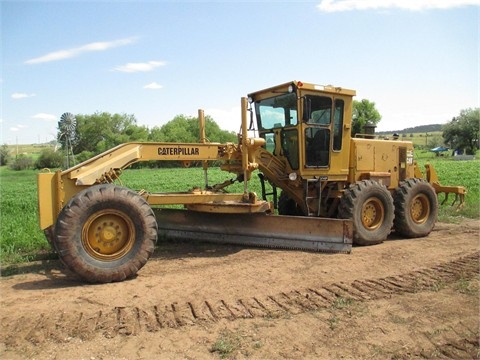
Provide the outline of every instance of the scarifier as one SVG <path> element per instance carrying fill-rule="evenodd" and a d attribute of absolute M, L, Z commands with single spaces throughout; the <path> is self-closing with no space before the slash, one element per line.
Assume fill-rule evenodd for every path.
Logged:
<path fill-rule="evenodd" d="M 265 247 L 349 253 L 353 244 L 368 245 L 383 242 L 392 230 L 404 236 L 413 238 L 427 236 L 434 227 L 438 209 L 437 193 L 454 193 L 463 206 L 465 187 L 440 185 L 435 170 L 429 165 L 425 179 L 414 161 L 413 144 L 407 141 L 381 139 L 372 134 L 361 134 L 351 138 L 352 101 L 355 90 L 293 81 L 256 92 L 241 99 L 241 128 L 237 143 L 216 143 L 206 141 L 204 110 L 199 110 L 200 141 L 196 143 L 171 143 L 135 142 L 122 144 L 64 171 L 38 173 L 38 193 L 40 226 L 66 266 L 88 282 L 120 281 L 135 275 L 153 253 L 158 235 L 175 238 L 194 239 Z M 194 162 L 203 164 L 204 186 L 183 192 L 153 193 L 146 190 L 136 191 L 121 186 L 120 177 L 122 170 L 134 163 L 153 160 L 167 160 L 180 162 L 187 166 Z M 216 185 L 208 184 L 208 167 L 214 161 L 220 161 L 222 170 L 236 174 L 235 178 Z M 261 196 L 249 191 L 249 182 L 254 172 L 258 173 L 262 188 Z M 228 193 L 225 188 L 236 182 L 244 182 L 244 193 Z M 183 209 L 172 209 L 169 205 L 183 205 Z"/>

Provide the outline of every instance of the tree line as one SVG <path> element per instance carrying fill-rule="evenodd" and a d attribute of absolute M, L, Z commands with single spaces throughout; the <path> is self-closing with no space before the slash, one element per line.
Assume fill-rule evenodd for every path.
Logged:
<path fill-rule="evenodd" d="M 59 132 L 57 137 L 59 143 L 64 151 L 71 151 L 75 155 L 75 159 L 80 162 L 88 159 L 120 144 L 128 142 L 175 142 L 194 143 L 200 140 L 200 131 L 197 117 L 178 115 L 173 119 L 160 127 L 156 126 L 150 129 L 145 126 L 138 125 L 134 115 L 122 114 L 111 114 L 107 112 L 98 112 L 92 115 L 76 115 L 76 128 L 70 139 Z M 211 142 L 235 142 L 237 138 L 235 133 L 221 129 L 211 117 L 207 115 L 205 119 L 206 134 Z"/>
<path fill-rule="evenodd" d="M 0 165 L 8 165 L 15 170 L 20 170 L 33 167 L 38 169 L 47 168 L 66 168 L 66 163 L 65 159 L 71 157 L 75 163 L 79 163 L 118 145 L 127 142 L 172 142 L 195 143 L 200 140 L 200 132 L 198 118 L 189 116 L 179 115 L 164 125 L 151 128 L 138 124 L 134 115 L 128 114 L 113 114 L 106 112 L 97 112 L 90 115 L 75 115 L 74 129 L 69 132 L 62 131 L 63 127 L 60 120 L 58 124 L 57 141 L 58 146 L 54 148 L 44 148 L 35 162 L 31 157 L 21 154 L 12 158 L 8 145 L 0 146 Z M 208 114 L 205 118 L 205 130 L 208 141 L 224 143 L 229 142 L 237 142 L 237 136 L 235 132 L 222 130 Z M 171 162 L 150 162 L 144 165 L 157 167 L 172 166 Z"/>
<path fill-rule="evenodd" d="M 122 143 L 129 142 L 173 142 L 194 143 L 200 140 L 200 131 L 197 117 L 178 115 L 164 125 L 151 128 L 138 124 L 134 115 L 124 114 L 111 114 L 107 112 L 97 112 L 90 115 L 76 115 L 75 129 L 67 136 L 61 130 L 60 121 L 57 139 L 62 151 L 56 151 L 51 148 L 44 149 L 36 161 L 24 155 L 19 155 L 12 161 L 7 144 L 0 147 L 0 165 L 10 164 L 13 169 L 23 169 L 31 167 L 40 168 L 64 168 L 66 155 L 74 155 L 76 163 L 81 162 Z M 443 143 L 453 149 L 462 149 L 467 154 L 475 154 L 479 147 L 480 108 L 462 110 L 459 115 L 443 126 Z M 364 99 L 353 103 L 352 124 L 352 137 L 357 133 L 363 133 L 365 124 L 377 125 L 382 117 L 375 107 L 375 103 Z M 206 133 L 209 141 L 223 143 L 237 141 L 237 135 L 231 131 L 222 130 L 208 114 L 205 118 L 206 126 Z M 171 162 L 152 162 L 148 166 L 172 166 Z"/>

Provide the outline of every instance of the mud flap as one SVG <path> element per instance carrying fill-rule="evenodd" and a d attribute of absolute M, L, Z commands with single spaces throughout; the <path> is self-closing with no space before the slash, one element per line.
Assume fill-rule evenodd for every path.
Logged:
<path fill-rule="evenodd" d="M 211 242 L 252 246 L 303 250 L 336 253 L 350 253 L 352 248 L 353 226 L 351 220 L 291 216 L 267 215 L 263 213 L 249 214 L 225 214 L 198 212 L 185 210 L 163 209 L 154 209 L 159 229 L 159 236 L 176 239 L 187 239 Z"/>

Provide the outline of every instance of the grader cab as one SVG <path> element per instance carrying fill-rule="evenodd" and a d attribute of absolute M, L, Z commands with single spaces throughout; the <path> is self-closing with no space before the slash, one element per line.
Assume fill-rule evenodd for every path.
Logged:
<path fill-rule="evenodd" d="M 131 143 L 123 144 L 64 171 L 40 173 L 38 179 L 40 226 L 66 266 L 88 282 L 120 281 L 135 275 L 152 254 L 158 236 L 194 239 L 258 246 L 332 252 L 350 252 L 352 244 L 369 245 L 384 241 L 392 230 L 407 237 L 427 236 L 434 227 L 438 206 L 436 192 L 456 193 L 463 203 L 465 188 L 440 186 L 436 177 L 432 184 L 422 177 L 414 162 L 412 142 L 376 139 L 370 135 L 351 139 L 352 100 L 356 91 L 330 86 L 322 86 L 294 81 L 249 94 L 241 100 L 242 111 L 241 128 L 237 143 L 212 143 L 206 141 L 204 113 L 199 109 L 200 143 Z M 119 181 L 122 170 L 137 161 L 164 160 L 179 161 L 186 165 L 194 161 L 203 163 L 204 185 L 183 192 L 155 193 L 144 190 L 139 192 L 123 187 Z M 208 167 L 210 161 L 222 161 L 221 169 L 237 175 L 213 186 L 208 183 Z M 253 172 L 258 172 L 263 193 L 258 195 L 248 189 Z M 243 193 L 227 193 L 228 186 L 237 181 L 244 182 Z M 166 205 L 182 205 L 183 209 L 170 209 Z"/>

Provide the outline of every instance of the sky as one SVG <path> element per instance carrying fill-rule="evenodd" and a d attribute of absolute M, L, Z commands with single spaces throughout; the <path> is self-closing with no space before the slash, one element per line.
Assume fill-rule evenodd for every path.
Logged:
<path fill-rule="evenodd" d="M 447 123 L 463 109 L 480 107 L 480 0 L 349 0 L 271 1 L 10 1 L 0 2 L 1 24 L 1 85 L 0 144 L 35 144 L 55 140 L 60 116 L 65 112 L 87 115 L 97 112 L 134 114 L 138 125 L 161 126 L 179 115 L 196 116 L 200 107 L 224 129 L 238 132 L 240 128 L 240 98 L 252 92 L 294 80 L 324 85 L 332 85 L 357 90 L 356 100 L 367 99 L 374 102 L 382 118 L 376 130 L 391 131 L 419 125 Z"/>

